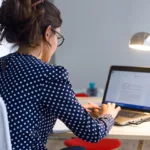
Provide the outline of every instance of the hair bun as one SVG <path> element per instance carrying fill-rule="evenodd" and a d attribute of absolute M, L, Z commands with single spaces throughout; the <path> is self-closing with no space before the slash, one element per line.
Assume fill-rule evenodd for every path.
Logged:
<path fill-rule="evenodd" d="M 62 21 L 61 19 L 59 10 L 51 3 L 46 0 L 42 1 L 36 0 L 3 0 L 0 9 L 0 31 L 1 37 L 0 41 L 2 41 L 5 37 L 8 42 L 18 44 L 27 44 L 31 46 L 34 46 L 39 45 L 41 39 L 41 35 L 44 31 L 47 26 L 50 25 L 54 28 L 62 26 L 61 25 Z M 33 6 L 35 7 L 36 5 L 36 9 L 35 10 L 32 6 L 33 4 L 37 4 Z"/>

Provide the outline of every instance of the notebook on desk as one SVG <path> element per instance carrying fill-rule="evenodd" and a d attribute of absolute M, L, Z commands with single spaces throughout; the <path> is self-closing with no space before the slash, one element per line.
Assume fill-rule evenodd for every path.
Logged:
<path fill-rule="evenodd" d="M 111 66 L 108 77 L 105 90 L 104 92 L 103 103 L 109 103 L 107 102 L 115 103 L 122 108 L 115 120 L 115 124 L 120 125 L 126 125 L 128 124 L 142 122 L 148 119 L 150 119 L 150 68 L 138 67 L 118 66 Z"/>

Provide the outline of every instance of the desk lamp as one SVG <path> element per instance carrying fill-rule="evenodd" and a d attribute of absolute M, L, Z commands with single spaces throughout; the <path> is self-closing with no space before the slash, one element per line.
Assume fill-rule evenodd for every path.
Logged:
<path fill-rule="evenodd" d="M 129 47 L 133 49 L 145 51 L 150 51 L 150 34 L 145 32 L 139 32 L 135 34 L 134 34 L 131 39 L 129 43 Z"/>

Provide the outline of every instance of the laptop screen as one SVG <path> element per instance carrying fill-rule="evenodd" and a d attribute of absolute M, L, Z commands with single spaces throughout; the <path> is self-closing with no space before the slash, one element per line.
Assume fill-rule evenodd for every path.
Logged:
<path fill-rule="evenodd" d="M 105 94 L 105 102 L 111 102 L 115 103 L 119 106 L 125 107 L 133 109 L 150 110 L 150 72 L 140 72 L 128 71 L 124 71 L 112 70 L 110 74 L 109 82 L 107 84 L 107 90 Z"/>

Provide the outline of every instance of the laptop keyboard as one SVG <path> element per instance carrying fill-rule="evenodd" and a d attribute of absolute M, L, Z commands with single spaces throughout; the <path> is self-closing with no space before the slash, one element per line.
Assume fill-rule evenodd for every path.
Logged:
<path fill-rule="evenodd" d="M 119 112 L 118 116 L 130 118 L 134 118 L 139 117 L 147 114 L 142 114 L 135 112 L 127 111 L 123 111 L 123 110 Z"/>

